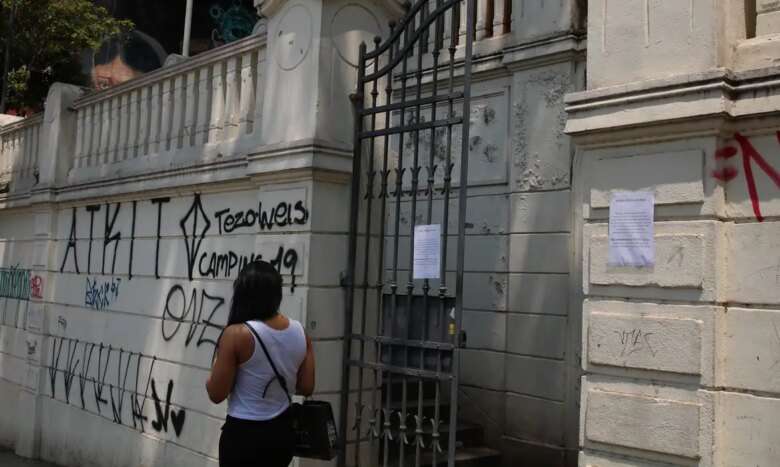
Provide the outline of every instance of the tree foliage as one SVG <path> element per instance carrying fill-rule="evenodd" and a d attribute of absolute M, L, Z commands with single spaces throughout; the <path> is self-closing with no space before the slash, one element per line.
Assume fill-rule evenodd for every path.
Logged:
<path fill-rule="evenodd" d="M 105 8 L 96 5 L 90 0 L 0 0 L 3 19 L 0 29 L 0 41 L 3 47 L 0 51 L 0 61 L 4 61 L 6 41 L 11 41 L 11 56 L 9 64 L 9 97 L 7 108 L 23 113 L 41 109 L 50 85 L 56 81 L 86 85 L 87 76 L 82 69 L 81 54 L 86 50 L 94 50 L 105 40 L 119 35 L 133 27 L 130 21 L 114 19 Z M 9 30 L 11 11 L 15 11 L 13 33 Z"/>

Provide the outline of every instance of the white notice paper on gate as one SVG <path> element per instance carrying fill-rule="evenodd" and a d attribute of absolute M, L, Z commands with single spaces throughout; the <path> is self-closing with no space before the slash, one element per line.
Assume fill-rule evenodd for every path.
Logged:
<path fill-rule="evenodd" d="M 414 237 L 414 242 L 413 279 L 438 279 L 440 276 L 441 252 L 441 225 L 437 224 L 419 225 L 415 226 Z"/>
<path fill-rule="evenodd" d="M 655 260 L 654 224 L 654 192 L 627 192 L 612 192 L 610 204 L 609 219 L 609 250 L 608 265 L 613 266 L 653 267 Z"/>

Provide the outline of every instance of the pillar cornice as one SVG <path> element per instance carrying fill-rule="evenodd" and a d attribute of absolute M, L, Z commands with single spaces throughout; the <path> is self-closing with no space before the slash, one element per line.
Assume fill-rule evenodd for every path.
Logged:
<path fill-rule="evenodd" d="M 285 4 L 290 0 L 255 0 L 255 7 L 260 15 L 267 18 L 272 16 L 280 11 L 284 4 Z M 405 13 L 407 6 L 407 2 L 398 0 L 377 0 L 376 4 L 382 7 L 385 11 L 389 18 L 398 19 Z"/>

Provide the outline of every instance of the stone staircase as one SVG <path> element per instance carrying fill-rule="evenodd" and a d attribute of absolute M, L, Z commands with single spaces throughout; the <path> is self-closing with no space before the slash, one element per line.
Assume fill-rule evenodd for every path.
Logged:
<path fill-rule="evenodd" d="M 500 465 L 500 452 L 485 445 L 484 428 L 480 425 L 466 421 L 459 421 L 455 427 L 456 433 L 456 467 L 496 467 Z M 441 399 L 439 410 L 442 423 L 439 427 L 440 444 L 443 452 L 438 455 L 434 465 L 431 449 L 433 438 L 432 424 L 426 423 L 423 429 L 423 446 L 420 467 L 447 467 L 447 452 L 451 428 L 448 423 L 450 406 L 448 399 Z M 418 392 L 416 383 L 407 385 L 407 401 L 406 410 L 409 415 L 406 432 L 409 443 L 405 448 L 403 466 L 415 467 L 415 437 L 416 427 L 415 416 L 418 412 Z M 397 415 L 391 423 L 391 431 L 394 440 L 390 445 L 389 457 L 391 465 L 399 465 L 400 447 L 398 440 L 401 434 Z M 424 385 L 422 413 L 427 420 L 434 416 L 436 407 L 433 393 L 435 389 L 433 385 Z M 396 412 L 403 409 L 400 397 L 394 397 L 390 408 Z M 394 384 L 393 394 L 401 395 L 400 386 Z M 440 391 L 444 394 L 449 394 L 449 389 Z"/>

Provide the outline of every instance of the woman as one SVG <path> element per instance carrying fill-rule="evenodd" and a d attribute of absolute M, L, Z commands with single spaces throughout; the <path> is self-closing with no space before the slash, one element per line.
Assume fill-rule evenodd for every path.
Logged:
<path fill-rule="evenodd" d="M 276 269 L 267 262 L 255 261 L 244 266 L 234 284 L 234 292 L 227 326 L 220 337 L 214 363 L 206 385 L 210 399 L 217 404 L 228 398 L 228 409 L 219 444 L 219 460 L 222 467 L 241 466 L 286 467 L 292 461 L 294 441 L 289 412 L 290 400 L 285 388 L 294 389 L 299 395 L 310 396 L 314 389 L 314 358 L 311 341 L 305 334 L 301 323 L 278 313 L 282 295 L 282 279 Z M 284 380 L 280 382 L 269 361 L 269 357 Z"/>

